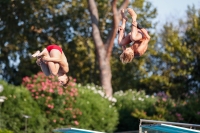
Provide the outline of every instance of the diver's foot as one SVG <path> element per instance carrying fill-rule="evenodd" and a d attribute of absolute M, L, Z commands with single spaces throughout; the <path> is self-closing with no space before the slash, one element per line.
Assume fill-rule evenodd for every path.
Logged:
<path fill-rule="evenodd" d="M 137 16 L 137 15 L 133 9 L 129 8 L 127 8 L 128 13 L 130 14 L 134 22 L 135 20 L 136 22 Z"/>
<path fill-rule="evenodd" d="M 33 57 L 37 57 L 39 55 L 40 51 L 39 50 L 35 52 L 32 56 Z"/>
<path fill-rule="evenodd" d="M 36 62 L 38 66 L 40 66 L 42 62 L 41 59 L 42 58 L 38 59 L 37 60 Z"/>

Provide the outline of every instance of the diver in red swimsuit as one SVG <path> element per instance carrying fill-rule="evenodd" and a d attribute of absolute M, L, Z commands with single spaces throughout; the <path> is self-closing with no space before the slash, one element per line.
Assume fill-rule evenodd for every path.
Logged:
<path fill-rule="evenodd" d="M 36 62 L 41 68 L 45 75 L 48 76 L 51 74 L 55 76 L 58 76 L 59 83 L 64 86 L 67 86 L 69 79 L 66 73 L 68 73 L 69 69 L 69 68 L 68 64 L 67 59 L 61 47 L 55 44 L 50 44 L 52 45 L 48 45 L 42 52 L 38 51 L 33 54 L 32 57 L 37 57 L 37 61 Z"/>
<path fill-rule="evenodd" d="M 53 44 L 51 45 L 49 45 L 46 47 L 49 53 L 50 53 L 52 49 L 56 49 L 60 51 L 62 54 L 62 48 L 60 46 Z"/>

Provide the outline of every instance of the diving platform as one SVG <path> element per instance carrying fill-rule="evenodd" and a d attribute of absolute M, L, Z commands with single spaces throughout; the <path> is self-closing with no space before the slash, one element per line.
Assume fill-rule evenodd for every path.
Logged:
<path fill-rule="evenodd" d="M 61 128 L 59 129 L 55 129 L 54 132 L 65 133 L 103 133 L 105 132 L 101 132 L 89 130 L 76 128 Z"/>
<path fill-rule="evenodd" d="M 197 129 L 200 129 L 200 125 L 194 124 L 181 123 L 173 122 L 160 121 L 150 120 L 140 119 L 139 132 L 140 133 L 200 133 L 200 130 Z"/>

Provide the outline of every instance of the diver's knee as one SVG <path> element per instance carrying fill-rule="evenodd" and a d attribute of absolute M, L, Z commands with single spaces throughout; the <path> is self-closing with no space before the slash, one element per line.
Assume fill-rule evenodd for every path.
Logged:
<path fill-rule="evenodd" d="M 130 38 L 131 41 L 137 41 L 137 37 L 131 35 Z"/>

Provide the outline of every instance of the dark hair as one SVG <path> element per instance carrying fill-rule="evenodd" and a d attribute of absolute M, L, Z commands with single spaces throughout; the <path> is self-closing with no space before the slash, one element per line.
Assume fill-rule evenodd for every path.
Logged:
<path fill-rule="evenodd" d="M 67 82 L 64 84 L 62 85 L 65 87 L 67 87 L 69 83 L 70 79 L 68 75 L 66 75 L 67 77 Z"/>

